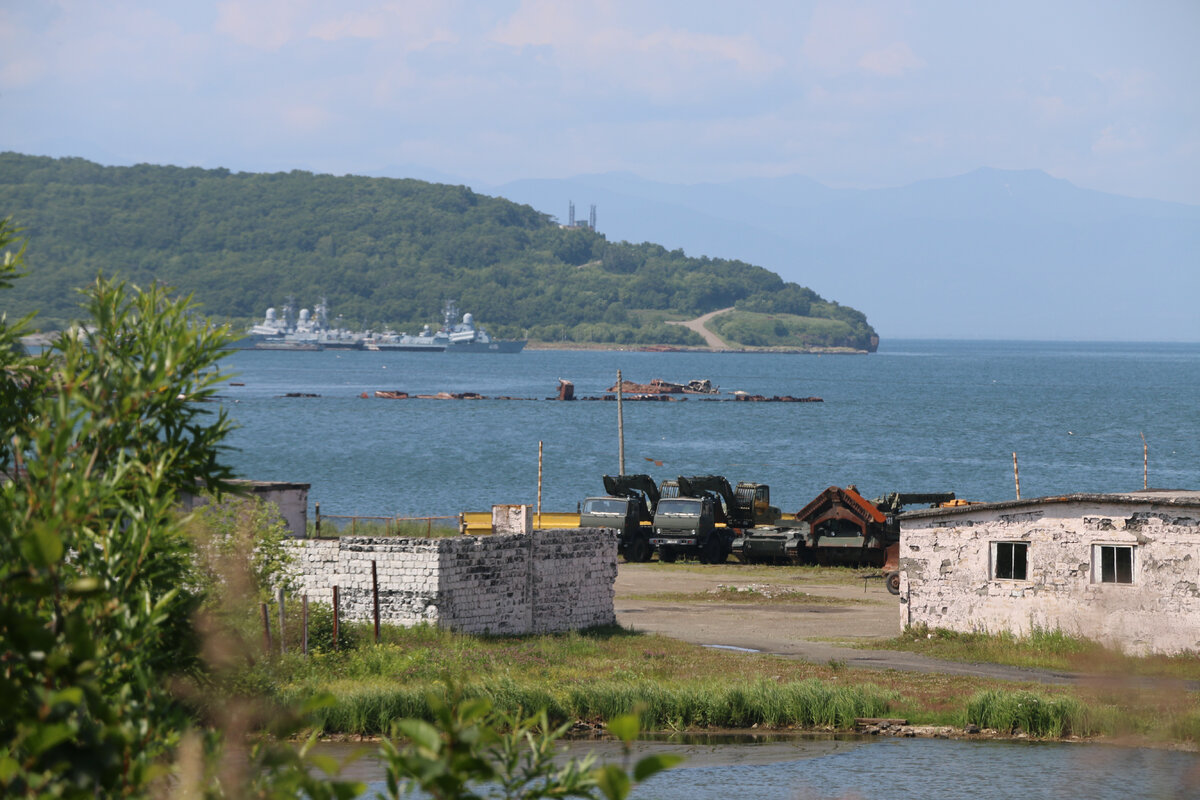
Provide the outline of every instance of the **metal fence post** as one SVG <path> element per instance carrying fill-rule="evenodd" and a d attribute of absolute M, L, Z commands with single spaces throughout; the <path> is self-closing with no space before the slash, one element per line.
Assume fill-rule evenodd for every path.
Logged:
<path fill-rule="evenodd" d="M 339 586 L 333 585 L 333 648 L 335 651 L 339 649 L 339 619 L 340 615 L 339 608 Z"/>
<path fill-rule="evenodd" d="M 375 643 L 378 643 L 380 638 L 380 621 L 379 592 L 376 561 L 372 560 L 371 565 L 373 593 L 374 615 L 374 633 Z"/>

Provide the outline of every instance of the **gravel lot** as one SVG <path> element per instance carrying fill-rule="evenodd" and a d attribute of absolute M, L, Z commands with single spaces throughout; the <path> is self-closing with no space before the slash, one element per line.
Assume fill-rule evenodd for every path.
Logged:
<path fill-rule="evenodd" d="M 615 602 L 617 621 L 625 627 L 707 646 L 746 649 L 825 664 L 833 659 L 852 667 L 946 673 L 1045 683 L 1070 683 L 1079 677 L 1072 674 L 988 664 L 960 664 L 897 651 L 855 649 L 854 642 L 893 638 L 901 632 L 899 599 L 886 591 L 881 577 L 853 578 L 850 574 L 829 579 L 803 577 L 802 571 L 783 567 L 768 568 L 730 563 L 723 565 L 619 564 Z M 771 602 L 752 603 L 726 602 L 716 598 L 722 587 L 736 587 L 776 596 Z M 793 604 L 777 597 L 789 591 L 806 593 Z M 702 599 L 694 595 L 714 592 L 714 600 Z"/>

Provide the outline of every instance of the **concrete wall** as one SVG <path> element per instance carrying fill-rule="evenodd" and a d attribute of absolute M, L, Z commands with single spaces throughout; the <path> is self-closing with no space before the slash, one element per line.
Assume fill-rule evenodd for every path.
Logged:
<path fill-rule="evenodd" d="M 292 536 L 303 537 L 307 535 L 307 513 L 309 484 L 304 483 L 241 480 L 231 481 L 245 489 L 252 495 L 275 504 L 283 521 Z M 180 505 L 185 510 L 190 511 L 208 502 L 208 496 L 193 495 L 185 493 L 181 496 Z"/>
<path fill-rule="evenodd" d="M 994 504 L 963 512 L 923 512 L 901 521 L 901 624 L 993 633 L 1008 631 L 1024 636 L 1034 629 L 1061 630 L 1134 653 L 1200 651 L 1200 507 L 1100 499 Z M 1100 582 L 1094 564 L 1096 544 L 1133 546 L 1133 582 L 1126 584 Z M 1027 542 L 1026 580 L 992 579 L 992 542 Z"/>
<path fill-rule="evenodd" d="M 299 591 L 320 602 L 331 603 L 333 586 L 338 585 L 343 620 L 373 620 L 371 562 L 375 561 L 379 584 L 381 621 L 408 626 L 424 622 L 467 633 L 513 634 L 563 631 L 616 622 L 613 603 L 617 553 L 617 533 L 611 530 L 569 529 L 514 535 L 469 536 L 435 539 L 387 537 L 290 540 L 286 543 L 295 557 Z"/>

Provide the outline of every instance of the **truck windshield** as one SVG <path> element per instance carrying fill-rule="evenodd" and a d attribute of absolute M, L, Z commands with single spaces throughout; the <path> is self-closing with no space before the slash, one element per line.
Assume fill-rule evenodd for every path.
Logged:
<path fill-rule="evenodd" d="M 699 514 L 701 507 L 700 500 L 679 498 L 677 499 L 664 499 L 660 501 L 655 511 L 655 515 L 686 515 L 695 516 Z"/>
<path fill-rule="evenodd" d="M 611 514 L 624 516 L 627 508 L 627 501 L 623 499 L 611 498 L 590 498 L 585 501 L 583 512 L 587 514 Z"/>

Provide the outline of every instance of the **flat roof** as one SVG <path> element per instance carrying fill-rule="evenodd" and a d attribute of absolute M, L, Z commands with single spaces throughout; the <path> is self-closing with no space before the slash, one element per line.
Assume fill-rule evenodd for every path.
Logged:
<path fill-rule="evenodd" d="M 1063 495 L 970 504 L 942 508 L 922 509 L 905 512 L 898 517 L 902 520 L 932 518 L 970 514 L 981 511 L 997 511 L 1023 509 L 1052 505 L 1075 504 L 1085 504 L 1120 506 L 1147 506 L 1200 509 L 1200 490 L 1178 490 L 1151 489 L 1126 493 L 1076 493 Z"/>

